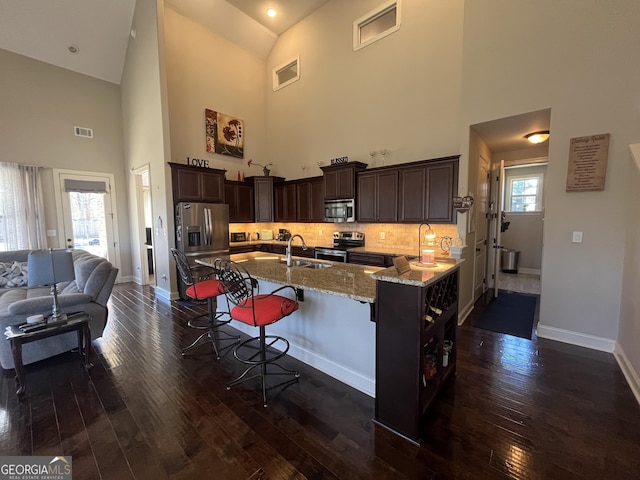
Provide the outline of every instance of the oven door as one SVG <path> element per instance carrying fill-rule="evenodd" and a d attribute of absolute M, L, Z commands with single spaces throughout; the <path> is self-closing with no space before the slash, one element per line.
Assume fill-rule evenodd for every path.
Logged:
<path fill-rule="evenodd" d="M 347 252 L 345 251 L 326 248 L 315 248 L 314 255 L 315 259 L 327 260 L 337 262 L 346 263 L 347 259 Z"/>

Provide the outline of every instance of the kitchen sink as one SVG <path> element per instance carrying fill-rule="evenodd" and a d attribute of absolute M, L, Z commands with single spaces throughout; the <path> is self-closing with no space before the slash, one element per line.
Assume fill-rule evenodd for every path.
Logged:
<path fill-rule="evenodd" d="M 329 263 L 317 262 L 313 262 L 306 260 L 297 259 L 292 261 L 292 267 L 302 267 L 306 268 L 317 269 L 330 267 L 333 265 Z M 281 260 L 284 262 L 287 260 L 283 259 Z"/>

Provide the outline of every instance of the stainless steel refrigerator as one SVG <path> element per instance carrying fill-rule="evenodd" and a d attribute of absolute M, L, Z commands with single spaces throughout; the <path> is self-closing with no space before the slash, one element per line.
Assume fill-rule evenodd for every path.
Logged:
<path fill-rule="evenodd" d="M 229 254 L 229 210 L 227 204 L 182 202 L 175 205 L 176 248 L 186 254 L 195 277 L 209 269 L 197 265 L 195 260 L 200 257 L 212 257 Z M 184 299 L 188 298 L 185 293 L 186 287 L 178 275 L 178 281 L 180 296 Z"/>

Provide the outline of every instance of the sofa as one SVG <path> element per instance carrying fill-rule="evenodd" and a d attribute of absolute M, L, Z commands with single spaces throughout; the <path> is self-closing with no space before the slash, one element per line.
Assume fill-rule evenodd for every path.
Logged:
<path fill-rule="evenodd" d="M 109 261 L 83 250 L 75 249 L 72 252 L 75 276 L 75 280 L 58 284 L 58 297 L 61 309 L 64 313 L 84 312 L 90 315 L 91 340 L 101 337 L 107 322 L 108 310 L 107 305 L 118 271 Z M 7 326 L 24 324 L 29 316 L 36 314 L 50 315 L 53 303 L 50 287 L 27 288 L 27 261 L 30 249 L 8 252 L 0 252 L 0 332 L 4 332 Z M 70 350 L 77 347 L 77 332 L 70 332 L 23 345 L 23 365 L 33 363 Z M 0 366 L 4 369 L 14 369 L 14 364 L 9 340 L 0 337 Z"/>

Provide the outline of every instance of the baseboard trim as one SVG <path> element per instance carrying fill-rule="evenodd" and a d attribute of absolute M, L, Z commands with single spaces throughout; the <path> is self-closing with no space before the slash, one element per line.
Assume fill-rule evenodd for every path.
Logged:
<path fill-rule="evenodd" d="M 613 340 L 558 328 L 544 325 L 539 323 L 536 330 L 537 337 L 554 340 L 574 345 L 580 346 L 610 353 L 614 352 L 617 343 Z"/>
<path fill-rule="evenodd" d="M 355 371 L 297 345 L 290 341 L 289 355 L 318 370 L 374 398 L 375 398 L 375 378 L 369 378 Z M 239 322 L 234 321 L 230 324 L 236 329 L 251 336 L 256 336 L 256 331 L 255 327 L 247 326 Z"/>
<path fill-rule="evenodd" d="M 625 377 L 639 405 L 640 403 L 640 377 L 633 367 L 621 346 L 617 342 L 614 355 L 620 367 L 622 372 Z"/>
<path fill-rule="evenodd" d="M 170 302 L 172 300 L 176 300 L 172 296 L 170 292 L 157 286 L 155 288 L 155 294 L 157 298 L 162 300 L 166 302 Z"/>
<path fill-rule="evenodd" d="M 540 269 L 524 268 L 520 267 L 518 270 L 518 273 L 527 274 L 537 275 L 541 275 L 541 271 Z"/>
<path fill-rule="evenodd" d="M 460 326 L 464 323 L 474 307 L 474 303 L 475 302 L 471 301 L 459 312 L 458 317 L 458 325 Z"/>

